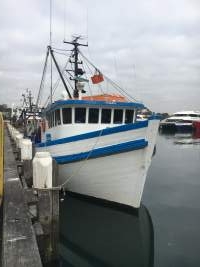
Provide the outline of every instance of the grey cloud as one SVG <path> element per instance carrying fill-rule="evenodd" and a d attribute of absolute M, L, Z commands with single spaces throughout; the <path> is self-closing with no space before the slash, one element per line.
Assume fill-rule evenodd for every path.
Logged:
<path fill-rule="evenodd" d="M 174 111 L 185 108 L 200 109 L 198 99 L 200 80 L 200 27 L 200 5 L 198 0 L 180 0 L 174 1 L 170 0 L 162 1 L 158 0 L 140 1 L 135 0 L 113 1 L 69 0 L 63 1 L 53 0 L 53 46 L 66 47 L 62 42 L 64 37 L 68 38 L 72 34 L 88 34 L 89 49 L 83 48 L 83 52 L 101 69 L 127 89 L 134 96 L 142 101 L 155 111 Z M 0 97 L 0 102 L 14 103 L 20 97 L 22 90 L 28 87 L 32 89 L 36 96 L 40 81 L 44 59 L 49 39 L 49 1 L 28 1 L 24 0 L 18 1 L 2 0 L 0 6 Z M 48 80 L 44 94 L 48 92 L 49 86 Z M 54 81 L 57 77 L 54 73 Z M 59 61 L 62 66 L 63 61 Z M 63 90 L 60 85 L 59 90 Z"/>

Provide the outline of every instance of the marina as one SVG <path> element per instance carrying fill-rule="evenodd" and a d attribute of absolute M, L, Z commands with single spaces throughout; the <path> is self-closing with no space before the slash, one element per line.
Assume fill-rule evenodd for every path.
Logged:
<path fill-rule="evenodd" d="M 199 247 L 200 241 L 199 223 L 200 219 L 200 141 L 199 70 L 200 66 L 199 53 L 199 29 L 200 15 L 197 1 L 161 1 L 156 0 L 142 1 L 129 0 L 125 1 L 75 1 L 71 0 L 19 1 L 6 0 L 2 2 L 0 10 L 1 31 L 0 40 L 0 257 L 0 267 L 200 267 Z"/>
<path fill-rule="evenodd" d="M 175 261 L 178 265 L 198 267 L 199 263 L 198 251 L 200 238 L 198 234 L 199 224 L 199 180 L 199 158 L 200 138 L 190 133 L 160 134 L 158 137 L 156 153 L 153 158 L 152 165 L 149 170 L 141 205 L 139 209 L 128 208 L 111 204 L 79 195 L 67 193 L 64 197 L 61 193 L 60 212 L 60 236 L 58 246 L 60 266 L 125 266 L 145 266 L 166 267 Z M 3 251 L 7 256 L 2 266 L 11 266 L 13 256 L 17 265 L 15 255 L 19 259 L 20 254 L 27 256 L 25 248 L 29 249 L 33 238 L 33 246 L 32 253 L 37 253 L 32 266 L 40 266 L 41 263 L 35 237 L 28 234 L 29 240 L 25 238 L 28 225 L 33 230 L 29 219 L 25 220 L 23 213 L 22 204 L 27 205 L 20 196 L 24 195 L 19 179 L 13 178 L 18 176 L 16 168 L 12 171 L 5 167 L 8 174 L 4 173 L 8 180 L 4 190 L 5 198 L 9 197 L 7 191 L 11 185 L 15 187 L 15 192 L 11 193 L 12 201 L 18 202 L 12 198 L 17 192 L 22 219 L 17 211 L 17 222 L 15 212 L 10 207 L 9 200 L 6 200 L 10 214 L 8 225 L 4 224 Z M 15 241 L 15 245 L 10 251 L 5 248 L 10 244 L 5 242 L 6 234 L 14 239 L 14 225 L 16 228 L 17 239 L 20 232 L 19 223 L 23 223 L 22 233 L 20 244 L 21 249 L 23 241 L 26 245 L 21 251 L 18 246 L 19 241 Z M 9 156 L 9 160 L 5 158 L 10 167 L 16 165 L 12 149 L 7 148 L 6 157 Z M 6 146 L 9 146 L 9 141 L 5 135 Z M 33 258 L 28 256 L 29 266 Z M 22 191 L 16 191 L 20 186 Z M 11 228 L 5 228 L 12 224 Z M 12 234 L 8 233 L 12 228 Z M 172 155 L 169 160 L 168 154 Z M 182 162 L 186 163 L 183 168 Z M 15 248 L 19 251 L 14 253 Z M 21 266 L 21 262 L 17 266 Z"/>

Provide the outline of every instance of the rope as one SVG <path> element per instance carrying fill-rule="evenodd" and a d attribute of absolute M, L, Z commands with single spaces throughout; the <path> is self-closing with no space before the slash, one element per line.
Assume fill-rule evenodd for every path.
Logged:
<path fill-rule="evenodd" d="M 97 144 L 103 132 L 104 128 L 102 129 L 101 129 L 100 133 L 97 138 L 94 144 L 89 152 L 87 156 L 82 162 L 82 164 L 80 164 L 80 165 L 62 184 L 56 187 L 57 188 L 63 189 L 64 188 L 64 184 L 65 186 L 75 175 L 79 173 L 79 172 L 87 162 L 87 161 L 91 155 Z"/>

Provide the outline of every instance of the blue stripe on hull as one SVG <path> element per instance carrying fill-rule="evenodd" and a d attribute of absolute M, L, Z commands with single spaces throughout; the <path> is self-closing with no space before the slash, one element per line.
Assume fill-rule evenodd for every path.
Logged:
<path fill-rule="evenodd" d="M 105 129 L 87 133 L 69 137 L 63 138 L 45 142 L 43 143 L 37 144 L 36 147 L 46 147 L 61 144 L 77 141 L 88 139 L 100 136 L 100 135 L 103 136 L 116 133 L 132 130 L 137 129 L 144 128 L 148 126 L 148 120 L 146 120 L 144 121 L 137 122 L 130 124 L 122 125 L 110 128 L 105 128 Z"/>
<path fill-rule="evenodd" d="M 114 154 L 131 151 L 134 150 L 145 148 L 148 144 L 148 142 L 144 139 L 139 139 L 141 140 L 137 140 L 123 143 L 95 149 L 91 151 L 81 153 L 70 155 L 60 156 L 54 157 L 58 164 L 64 164 L 82 160 L 87 159 L 100 157 L 107 156 Z"/>

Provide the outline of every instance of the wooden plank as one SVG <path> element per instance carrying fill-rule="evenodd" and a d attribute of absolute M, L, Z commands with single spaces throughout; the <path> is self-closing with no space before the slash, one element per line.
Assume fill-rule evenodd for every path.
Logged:
<path fill-rule="evenodd" d="M 10 266 L 20 267 L 24 266 L 31 267 L 38 267 L 42 266 L 36 239 L 31 221 L 27 204 L 25 202 L 25 194 L 18 176 L 16 163 L 14 157 L 12 150 L 11 144 L 6 131 L 5 130 L 4 155 L 4 191 L 3 214 L 3 239 L 2 262 L 2 267 L 12 267 Z"/>

